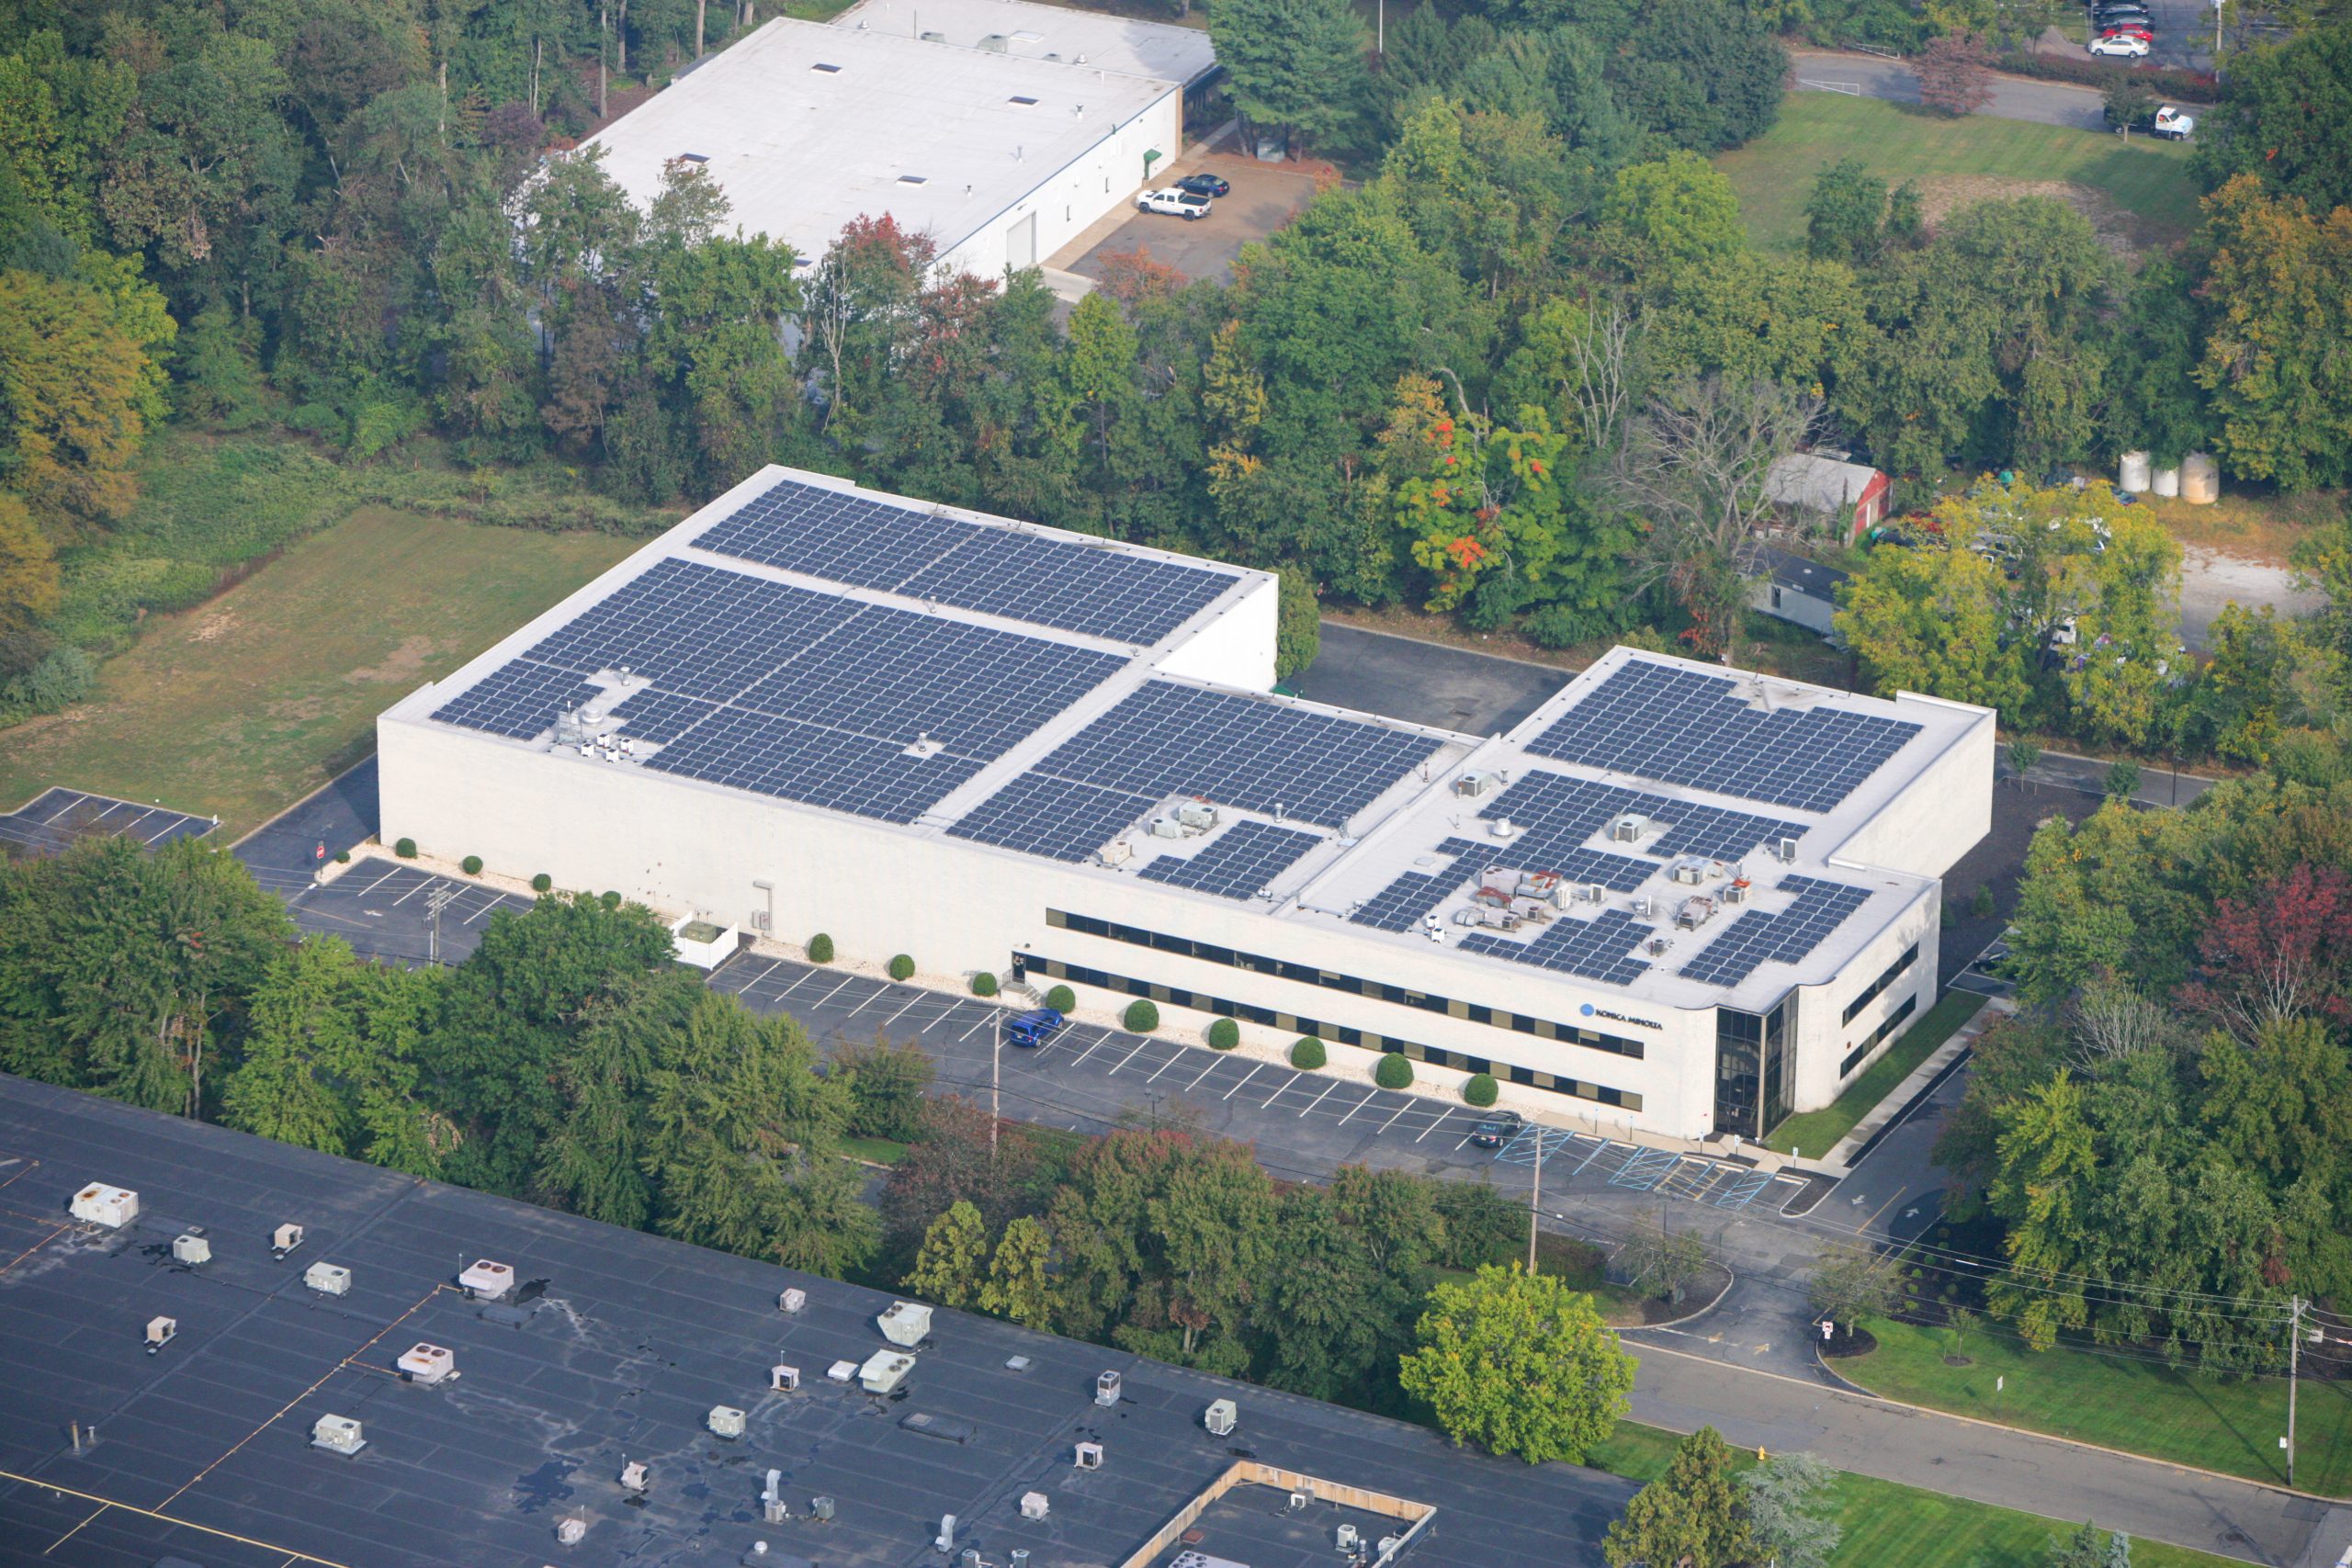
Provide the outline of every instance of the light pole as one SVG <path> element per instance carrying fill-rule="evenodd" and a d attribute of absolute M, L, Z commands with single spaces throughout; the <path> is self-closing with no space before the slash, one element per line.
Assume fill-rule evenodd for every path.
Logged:
<path fill-rule="evenodd" d="M 1533 1190 L 1531 1201 L 1528 1254 L 1528 1272 L 1531 1278 L 1537 1272 L 1537 1241 L 1541 1198 L 1541 1181 L 1546 1140 L 1541 1124 L 1531 1123 L 1531 1129 L 1535 1134 L 1536 1145 Z"/>
<path fill-rule="evenodd" d="M 2293 1487 L 2296 1458 L 2295 1438 L 2300 1344 L 2301 1336 L 2300 1323 L 2302 1303 L 2298 1295 L 2292 1298 L 2290 1324 L 2290 1403 L 2287 1433 L 2283 1445 L 2287 1455 L 2287 1481 L 2290 1487 Z"/>
<path fill-rule="evenodd" d="M 994 1006 L 992 1023 L 991 1079 L 991 1109 L 989 1134 L 990 1163 L 995 1161 L 998 1150 L 1001 1112 L 1001 1060 L 1002 1039 L 1003 1006 L 1000 1003 Z"/>

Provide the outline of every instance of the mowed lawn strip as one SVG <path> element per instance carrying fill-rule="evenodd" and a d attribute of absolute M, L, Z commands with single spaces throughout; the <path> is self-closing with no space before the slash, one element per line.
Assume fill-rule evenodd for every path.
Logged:
<path fill-rule="evenodd" d="M 1736 189 L 1753 241 L 1763 249 L 1802 247 L 1805 230 L 1804 208 L 1821 168 L 1850 155 L 1891 186 L 1914 178 L 1925 188 L 1940 179 L 1987 177 L 2025 183 L 2060 181 L 2092 186 L 2138 219 L 2141 241 L 2178 239 L 2199 221 L 2198 191 L 2188 171 L 2185 146 L 2149 138 L 2122 139 L 2091 130 L 1976 116 L 1955 119 L 1932 117 L 1914 107 L 1819 92 L 1787 94 L 1776 126 L 1761 138 L 1713 160 Z"/>
<path fill-rule="evenodd" d="M 1830 1568 L 2041 1568 L 2052 1540 L 2084 1521 L 2062 1521 L 1845 1472 L 1836 1484 L 1834 1514 L 1844 1531 Z M 1665 1472 L 1679 1436 L 1658 1428 L 1622 1422 L 1611 1438 L 1587 1457 L 1591 1466 L 1644 1483 Z M 2234 1560 L 2136 1538 L 2131 1542 L 2133 1568 L 2222 1568 Z M 1753 1463 L 1753 1454 L 1735 1450 L 1743 1469 Z"/>
<path fill-rule="evenodd" d="M 1960 1348 L 1972 1364 L 1955 1369 L 1942 1359 L 1953 1348 L 1949 1331 L 1871 1319 L 1876 1350 L 1836 1364 L 1840 1376 L 1888 1398 L 2280 1485 L 2288 1480 L 2278 1443 L 2286 1429 L 2288 1388 L 2281 1377 L 2216 1378 L 2176 1371 L 2126 1348 L 2030 1350 L 2004 1327 L 1987 1325 L 1969 1334 Z M 2352 1492 L 2352 1388 L 2304 1379 L 2297 1416 L 2297 1488 L 2336 1497 Z"/>
<path fill-rule="evenodd" d="M 55 784 L 222 818 L 222 844 L 264 820 L 373 750 L 375 716 L 421 683 L 442 677 L 631 551 L 636 542 L 606 535 L 565 535 L 472 525 L 368 507 L 296 544 L 249 578 L 192 611 L 149 617 L 135 646 L 103 664 L 93 701 L 6 729 L 0 751 L 0 808 L 13 807 Z"/>
<path fill-rule="evenodd" d="M 1768 1147 L 1784 1155 L 1801 1151 L 1818 1160 L 1955 1032 L 1985 1003 L 1982 996 L 1953 990 L 1921 1017 L 1829 1107 L 1789 1117 L 1766 1141 Z"/>

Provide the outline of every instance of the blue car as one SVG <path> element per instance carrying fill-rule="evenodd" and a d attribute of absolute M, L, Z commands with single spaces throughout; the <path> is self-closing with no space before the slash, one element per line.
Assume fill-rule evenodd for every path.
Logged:
<path fill-rule="evenodd" d="M 1021 1013 L 1007 1021 L 1003 1027 L 1005 1040 L 1015 1045 L 1033 1048 L 1046 1044 L 1065 1022 L 1064 1015 L 1056 1010 L 1041 1008 Z"/>

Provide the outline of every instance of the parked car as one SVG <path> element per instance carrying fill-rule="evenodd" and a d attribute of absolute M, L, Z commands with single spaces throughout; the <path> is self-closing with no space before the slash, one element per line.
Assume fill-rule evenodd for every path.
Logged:
<path fill-rule="evenodd" d="M 1475 1125 L 1470 1135 L 1470 1141 L 1474 1146 L 1489 1149 L 1501 1147 L 1515 1133 L 1516 1116 L 1508 1121 L 1498 1117 L 1483 1120 Z"/>
<path fill-rule="evenodd" d="M 2128 34 L 2098 37 L 2088 43 L 2088 52 L 2095 56 L 2136 59 L 2143 58 L 2150 53 L 2150 40 L 2145 37 Z"/>
<path fill-rule="evenodd" d="M 1017 1046 L 1033 1048 L 1046 1044 L 1065 1022 L 1064 1015 L 1054 1009 L 1041 1008 L 1023 1012 L 1007 1021 L 1003 1026 L 1004 1038 L 1009 1043 Z"/>
<path fill-rule="evenodd" d="M 1230 184 L 1225 179 L 1211 174 L 1201 173 L 1186 176 L 1174 183 L 1177 188 L 1207 197 L 1222 197 L 1229 193 Z"/>
<path fill-rule="evenodd" d="M 1148 212 L 1179 216 L 1190 220 L 1207 216 L 1213 205 L 1209 197 L 1174 186 L 1143 192 L 1137 198 L 1137 208 Z"/>
<path fill-rule="evenodd" d="M 2195 125 L 2194 118 L 2169 105 L 2159 107 L 2152 123 L 2154 133 L 2161 137 L 2179 141 L 2188 140 L 2192 134 Z"/>
<path fill-rule="evenodd" d="M 2144 28 L 2152 28 L 2151 13 L 2138 6 L 2120 5 L 2101 8 L 2094 13 L 2092 19 L 2095 30 L 2103 31 L 2120 24 L 2136 24 Z"/>

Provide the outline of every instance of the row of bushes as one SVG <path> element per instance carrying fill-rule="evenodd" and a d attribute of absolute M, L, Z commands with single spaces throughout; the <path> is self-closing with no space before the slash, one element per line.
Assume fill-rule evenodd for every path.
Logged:
<path fill-rule="evenodd" d="M 2018 51 L 1999 58 L 1996 68 L 2006 73 L 2041 79 L 2073 83 L 2107 89 L 2127 80 L 2143 84 L 2162 97 L 2210 104 L 2218 95 L 2218 83 L 2211 73 L 2176 67 L 2134 66 L 2088 56 L 2046 54 Z"/>

